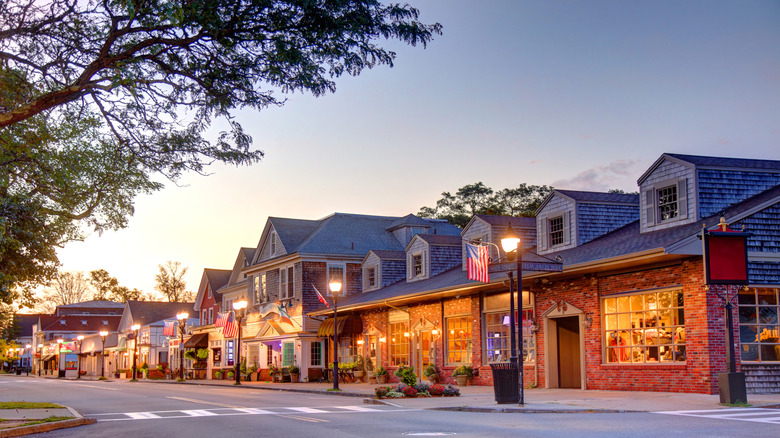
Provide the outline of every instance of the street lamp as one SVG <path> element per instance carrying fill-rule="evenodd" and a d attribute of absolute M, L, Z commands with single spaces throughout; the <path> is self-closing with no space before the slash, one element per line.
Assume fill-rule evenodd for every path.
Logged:
<path fill-rule="evenodd" d="M 39 351 L 39 363 L 38 374 L 39 378 L 41 376 L 41 372 L 43 357 L 43 349 L 44 345 L 42 344 L 38 344 L 37 348 Z"/>
<path fill-rule="evenodd" d="M 339 379 L 338 348 L 338 335 L 337 312 L 337 296 L 342 288 L 342 282 L 335 278 L 328 284 L 333 297 L 334 305 L 334 336 L 333 349 L 334 353 L 333 370 L 333 390 L 339 390 Z"/>
<path fill-rule="evenodd" d="M 178 326 L 180 337 L 179 352 L 180 364 L 179 371 L 181 380 L 184 380 L 184 362 L 183 351 L 184 353 L 183 344 L 184 344 L 183 337 L 184 336 L 186 327 L 185 328 L 186 321 L 189 316 L 188 312 L 181 312 L 176 315 L 178 322 Z"/>
<path fill-rule="evenodd" d="M 237 343 L 235 357 L 235 385 L 240 385 L 240 356 L 241 326 L 242 320 L 244 316 L 244 309 L 246 309 L 248 303 L 247 303 L 246 299 L 242 298 L 240 300 L 233 303 L 233 305 L 236 321 L 238 325 L 238 330 Z"/>
<path fill-rule="evenodd" d="M 135 324 L 131 326 L 131 330 L 133 330 L 134 334 L 134 351 L 132 369 L 133 370 L 132 374 L 133 376 L 132 381 L 137 381 L 137 359 L 138 341 L 138 337 L 140 326 L 140 324 Z"/>
<path fill-rule="evenodd" d="M 77 368 L 77 379 L 81 379 L 81 359 L 82 345 L 84 337 L 83 335 L 79 335 L 77 336 L 77 340 L 79 347 L 79 352 L 77 358 L 78 365 Z"/>
<path fill-rule="evenodd" d="M 102 345 L 101 350 L 101 376 L 103 379 L 104 375 L 105 355 L 105 341 L 108 334 L 108 331 L 104 330 L 100 330 L 99 334 L 101 338 Z"/>
<path fill-rule="evenodd" d="M 515 329 L 516 331 L 513 271 L 508 271 L 509 281 L 510 295 L 509 299 L 510 303 L 510 363 L 513 368 L 518 370 L 518 398 L 520 406 L 524 404 L 523 380 L 523 345 L 522 322 L 523 318 L 522 305 L 522 263 L 521 240 L 515 233 L 510 224 L 509 224 L 505 234 L 501 241 L 502 247 L 510 261 L 513 257 L 516 261 L 517 281 L 518 297 L 517 306 L 519 317 L 519 338 L 520 360 L 518 361 Z"/>

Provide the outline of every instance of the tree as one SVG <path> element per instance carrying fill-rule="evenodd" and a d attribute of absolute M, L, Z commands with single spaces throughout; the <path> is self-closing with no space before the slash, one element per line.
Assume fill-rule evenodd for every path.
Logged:
<path fill-rule="evenodd" d="M 546 186 L 538 186 L 521 183 L 518 188 L 506 188 L 497 192 L 480 182 L 461 187 L 454 195 L 447 192 L 443 192 L 435 207 L 422 207 L 417 214 L 422 217 L 444 219 L 461 228 L 465 227 L 473 216 L 477 214 L 503 215 L 514 216 L 533 216 L 536 209 L 553 188 Z"/>
<path fill-rule="evenodd" d="M 36 308 L 45 313 L 54 313 L 57 306 L 78 303 L 88 300 L 91 292 L 89 282 L 83 272 L 59 272 L 44 291 L 42 297 L 37 303 Z"/>
<path fill-rule="evenodd" d="M 90 282 L 95 290 L 92 300 L 105 300 L 123 303 L 132 300 L 137 300 L 144 301 L 151 297 L 149 297 L 141 291 L 137 289 L 130 289 L 124 286 L 119 285 L 118 281 L 115 277 L 111 277 L 108 272 L 103 269 L 90 271 Z"/>
<path fill-rule="evenodd" d="M 169 260 L 165 265 L 158 265 L 159 271 L 155 278 L 156 282 L 155 289 L 161 293 L 170 302 L 188 302 L 193 300 L 192 292 L 185 292 L 186 284 L 184 277 L 189 269 L 186 267 L 181 268 L 181 263 L 177 261 L 173 262 Z"/>
<path fill-rule="evenodd" d="M 69 0 L 5 0 L 0 5 L 0 207 L 3 211 L 0 232 L 0 299 L 9 302 L 19 293 L 14 288 L 22 284 L 25 297 L 30 298 L 31 286 L 53 276 L 58 263 L 54 247 L 82 237 L 83 226 L 99 231 L 124 227 L 137 194 L 152 192 L 163 186 L 152 178 L 160 174 L 174 181 L 187 171 L 205 173 L 205 167 L 215 161 L 238 165 L 257 163 L 264 153 L 251 149 L 252 140 L 232 116 L 238 108 L 260 109 L 285 103 L 275 93 L 310 92 L 317 97 L 336 90 L 334 79 L 343 74 L 358 75 L 366 68 L 393 64 L 395 53 L 376 44 L 378 39 L 396 39 L 411 45 L 426 44 L 442 31 L 439 24 L 426 25 L 418 21 L 419 11 L 407 5 L 381 5 L 378 0 L 309 1 L 301 0 L 127 0 L 91 1 Z M 226 120 L 227 130 L 212 138 L 205 135 L 215 119 Z"/>

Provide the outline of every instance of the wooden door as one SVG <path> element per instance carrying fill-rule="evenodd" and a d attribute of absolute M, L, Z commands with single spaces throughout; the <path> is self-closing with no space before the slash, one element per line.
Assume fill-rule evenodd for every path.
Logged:
<path fill-rule="evenodd" d="M 580 348 L 579 317 L 573 317 L 557 318 L 557 325 L 558 367 L 559 375 L 559 388 L 581 388 Z"/>

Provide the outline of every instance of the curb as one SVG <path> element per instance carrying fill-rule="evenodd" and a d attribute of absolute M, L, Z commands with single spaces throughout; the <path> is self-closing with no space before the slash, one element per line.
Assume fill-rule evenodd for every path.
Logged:
<path fill-rule="evenodd" d="M 259 390 L 285 392 L 305 393 L 309 394 L 330 395 L 348 397 L 368 398 L 373 397 L 374 394 L 343 391 L 335 391 L 317 390 L 293 388 L 285 388 L 269 387 L 249 385 L 236 385 L 220 384 L 195 381 L 180 382 L 160 380 L 161 381 L 144 381 L 144 383 L 175 384 L 191 385 L 217 387 L 234 388 L 239 388 L 253 390 Z"/>
<path fill-rule="evenodd" d="M 536 414 L 598 414 L 621 413 L 639 413 L 648 411 L 621 410 L 607 409 L 544 409 L 522 408 L 498 408 L 476 407 L 466 407 L 437 407 L 425 408 L 425 410 L 450 411 L 486 413 L 513 413 Z"/>
<path fill-rule="evenodd" d="M 77 418 L 77 419 L 58 421 L 59 422 L 44 423 L 35 425 L 19 427 L 0 431 L 0 437 L 14 437 L 32 434 L 49 432 L 55 430 L 97 423 L 97 419 L 85 418 Z"/>

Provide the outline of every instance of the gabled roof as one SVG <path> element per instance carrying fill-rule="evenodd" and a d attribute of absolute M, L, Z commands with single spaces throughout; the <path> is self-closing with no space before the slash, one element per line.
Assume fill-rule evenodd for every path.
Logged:
<path fill-rule="evenodd" d="M 91 332 L 95 333 L 105 329 L 112 331 L 116 330 L 121 319 L 121 316 L 115 315 L 73 315 L 55 316 L 43 315 L 39 318 L 40 324 L 38 330 L 52 332 L 79 332 L 84 333 Z"/>
<path fill-rule="evenodd" d="M 575 248 L 545 255 L 551 257 L 561 256 L 564 263 L 564 268 L 569 265 L 589 262 L 632 254 L 655 249 L 666 249 L 685 239 L 691 238 L 701 232 L 702 224 L 710 228 L 719 222 L 720 216 L 716 214 L 692 223 L 650 232 L 640 233 L 639 220 L 635 221 L 602 236 Z M 729 222 L 733 222 L 753 212 L 757 208 L 773 201 L 780 202 L 780 186 L 776 186 L 744 201 L 725 209 L 725 216 Z"/>
<path fill-rule="evenodd" d="M 125 304 L 112 301 L 98 300 L 93 300 L 91 301 L 87 301 L 57 306 L 59 308 L 123 308 Z"/>
<path fill-rule="evenodd" d="M 194 303 L 165 302 L 151 301 L 127 301 L 126 313 L 123 317 L 130 316 L 132 322 L 144 326 L 152 324 L 166 319 L 175 318 L 176 314 L 184 311 L 190 313 L 193 311 Z"/>
<path fill-rule="evenodd" d="M 513 228 L 536 228 L 536 220 L 532 217 L 518 217 L 498 215 L 487 215 L 479 214 L 474 216 L 486 222 L 491 225 L 497 225 L 502 226 L 507 225 L 507 221 L 511 224 Z M 467 225 L 464 229 L 469 227 Z"/>
<path fill-rule="evenodd" d="M 457 246 L 461 246 L 462 242 L 462 238 L 458 236 L 438 235 L 426 234 L 418 234 L 414 236 L 432 245 L 440 245 Z"/>
<path fill-rule="evenodd" d="M 301 243 L 307 237 L 321 224 L 321 220 L 307 220 L 286 218 L 274 217 L 269 217 L 268 221 L 272 226 L 286 252 L 289 253 L 293 252 Z"/>
<path fill-rule="evenodd" d="M 33 335 L 32 328 L 33 330 L 33 325 L 38 324 L 39 318 L 42 316 L 50 316 L 46 314 L 14 314 L 14 320 L 18 323 L 20 331 L 17 337 L 29 337 Z"/>
<path fill-rule="evenodd" d="M 685 163 L 693 167 L 700 168 L 735 169 L 754 171 L 780 172 L 780 161 L 774 160 L 719 157 L 689 155 L 681 154 L 665 153 L 654 162 L 654 163 L 637 181 L 639 185 L 666 159 L 671 159 L 675 161 Z"/>
<path fill-rule="evenodd" d="M 610 193 L 600 192 L 561 190 L 557 189 L 553 190 L 578 202 L 591 203 L 625 204 L 630 205 L 639 205 L 639 194 Z"/>
<path fill-rule="evenodd" d="M 412 214 L 409 214 L 400 218 L 391 223 L 391 224 L 388 228 L 389 232 L 399 228 L 407 226 L 414 227 L 430 227 L 432 224 L 424 219 Z"/>
<path fill-rule="evenodd" d="M 383 250 L 372 250 L 369 252 L 372 252 L 378 256 L 382 260 L 405 260 L 405 255 L 406 255 L 405 251 Z"/>
<path fill-rule="evenodd" d="M 198 311 L 201 309 L 203 300 L 206 294 L 206 291 L 210 288 L 216 302 L 221 302 L 221 294 L 217 291 L 223 286 L 228 283 L 232 272 L 231 270 L 205 268 L 199 285 L 198 292 L 195 301 L 194 310 Z"/>

